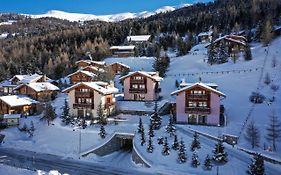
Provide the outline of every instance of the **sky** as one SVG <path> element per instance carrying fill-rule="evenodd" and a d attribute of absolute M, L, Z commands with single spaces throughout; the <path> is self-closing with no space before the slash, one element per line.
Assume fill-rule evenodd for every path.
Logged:
<path fill-rule="evenodd" d="M 211 0 L 0 0 L 0 13 L 7 13 L 11 12 L 11 13 L 34 14 L 40 14 L 45 13 L 50 10 L 59 10 L 68 12 L 83 13 L 94 14 L 99 15 L 112 14 L 126 12 L 133 12 L 152 11 L 164 6 L 177 6 L 183 4 L 189 4 L 199 2 L 207 2 Z"/>

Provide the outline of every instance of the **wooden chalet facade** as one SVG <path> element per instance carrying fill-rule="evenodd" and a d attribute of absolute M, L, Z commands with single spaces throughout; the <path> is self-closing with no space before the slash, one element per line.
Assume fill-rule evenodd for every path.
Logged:
<path fill-rule="evenodd" d="M 225 97 L 225 95 L 219 91 L 210 87 L 203 83 L 195 83 L 195 84 L 185 87 L 172 93 L 172 95 L 176 95 L 176 121 L 179 123 L 200 124 L 203 125 L 220 125 L 221 119 L 221 113 L 220 96 Z"/>
<path fill-rule="evenodd" d="M 100 61 L 84 60 L 79 60 L 78 62 L 77 60 L 75 64 L 77 65 L 78 69 L 80 69 L 84 68 L 88 66 L 93 66 L 97 68 L 104 68 L 105 66 L 105 62 Z"/>
<path fill-rule="evenodd" d="M 40 83 L 32 83 L 19 85 L 19 86 L 14 89 L 18 92 L 18 94 L 26 95 L 36 100 L 41 101 L 48 101 L 53 100 L 56 96 L 60 89 L 56 86 L 48 82 L 44 82 Z"/>
<path fill-rule="evenodd" d="M 97 75 L 91 72 L 84 70 L 79 70 L 69 75 L 68 76 L 70 80 L 71 84 L 75 84 L 81 82 L 90 82 L 95 80 L 93 79 L 95 79 Z"/>
<path fill-rule="evenodd" d="M 0 99 L 0 114 L 4 115 L 5 114 L 19 114 L 30 115 L 34 114 L 37 110 L 37 104 L 38 102 L 28 97 L 24 96 L 12 95 L 8 95 L 10 96 L 1 96 Z"/>
<path fill-rule="evenodd" d="M 116 63 L 113 63 L 107 66 L 110 70 L 111 70 L 116 74 L 124 72 L 129 72 L 130 68 L 130 67 L 124 64 L 118 62 L 114 62 Z"/>
<path fill-rule="evenodd" d="M 135 46 L 131 45 L 129 46 L 114 46 L 110 47 L 111 53 L 112 56 L 115 57 L 131 57 L 135 56 Z"/>
<path fill-rule="evenodd" d="M 65 93 L 68 93 L 68 99 L 69 99 L 68 103 L 70 110 L 70 115 L 82 117 L 89 119 L 98 118 L 98 114 L 99 106 L 100 105 L 102 110 L 103 110 L 105 116 L 108 116 L 112 114 L 115 110 L 115 99 L 114 94 L 118 92 L 118 89 L 115 88 L 107 83 L 103 82 L 82 82 L 74 85 L 62 91 Z"/>
<path fill-rule="evenodd" d="M 159 96 L 160 91 L 161 93 L 160 82 L 163 78 L 159 77 L 157 72 L 148 72 L 139 71 L 135 72 L 131 72 L 127 75 L 120 78 L 123 82 L 124 88 L 124 98 L 125 100 L 144 101 L 153 101 L 158 100 Z"/>

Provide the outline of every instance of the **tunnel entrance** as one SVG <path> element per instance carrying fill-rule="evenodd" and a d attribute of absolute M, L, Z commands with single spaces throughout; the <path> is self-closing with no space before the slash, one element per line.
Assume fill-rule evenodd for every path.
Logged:
<path fill-rule="evenodd" d="M 120 144 L 120 150 L 125 151 L 132 151 L 133 147 L 133 142 L 132 138 L 119 138 Z"/>

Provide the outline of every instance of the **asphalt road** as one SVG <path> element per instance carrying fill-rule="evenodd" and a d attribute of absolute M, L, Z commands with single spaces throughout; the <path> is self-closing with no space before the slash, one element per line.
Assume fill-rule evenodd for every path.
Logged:
<path fill-rule="evenodd" d="M 138 169 L 134 169 L 131 167 L 127 169 L 118 168 L 114 167 L 110 167 L 110 162 L 104 165 L 88 162 L 66 158 L 54 155 L 42 153 L 38 153 L 30 151 L 22 150 L 7 148 L 0 148 L 0 163 L 20 168 L 32 170 L 42 170 L 44 171 L 57 170 L 61 173 L 67 173 L 71 175 L 127 175 L 125 174 L 132 175 L 147 175 L 153 173 L 143 172 Z"/>

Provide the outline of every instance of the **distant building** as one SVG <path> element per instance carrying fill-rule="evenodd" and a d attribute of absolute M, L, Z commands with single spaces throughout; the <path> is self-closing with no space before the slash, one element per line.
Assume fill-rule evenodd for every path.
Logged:
<path fill-rule="evenodd" d="M 160 86 L 160 82 L 162 79 L 158 74 L 157 72 L 150 72 L 138 71 L 136 72 L 131 72 L 127 75 L 124 76 L 120 78 L 123 82 L 124 88 L 124 98 L 125 100 L 146 101 L 153 101 L 158 99 L 159 98 L 159 94 L 161 90 Z"/>
<path fill-rule="evenodd" d="M 143 45 L 147 47 L 147 46 L 150 42 L 151 35 L 136 35 L 132 36 L 127 36 L 127 38 L 126 39 L 128 44 L 130 45 L 134 45 L 138 46 L 139 45 Z"/>
<path fill-rule="evenodd" d="M 111 52 L 112 56 L 117 57 L 131 57 L 135 56 L 135 46 L 133 45 L 129 45 L 131 46 L 114 46 L 110 47 Z"/>
<path fill-rule="evenodd" d="M 90 119 L 99 117 L 97 116 L 97 112 L 99 108 L 99 105 L 101 105 L 103 111 L 105 116 L 109 116 L 111 114 L 115 111 L 115 98 L 114 94 L 118 92 L 118 89 L 117 89 L 111 85 L 105 82 L 82 82 L 74 85 L 62 91 L 65 93 L 68 93 L 69 102 L 68 103 L 70 110 L 70 115 L 82 117 Z"/>
<path fill-rule="evenodd" d="M 79 60 L 78 62 L 77 60 L 75 64 L 77 65 L 78 69 L 80 69 L 84 68 L 88 66 L 93 66 L 99 68 L 104 68 L 105 66 L 105 62 L 101 61 L 84 60 L 83 60 Z"/>
<path fill-rule="evenodd" d="M 49 101 L 54 99 L 57 94 L 60 90 L 58 87 L 48 82 L 40 82 L 38 83 L 34 83 L 22 84 L 16 87 L 15 90 L 16 91 L 20 94 L 25 95 L 27 95 L 32 98 L 39 101 Z"/>
<path fill-rule="evenodd" d="M 176 95 L 176 119 L 177 123 L 199 124 L 204 125 L 220 125 L 222 109 L 221 108 L 220 97 L 225 97 L 225 94 L 203 83 L 199 82 L 200 83 L 195 83 L 182 88 L 179 90 L 175 91 L 170 95 Z"/>
<path fill-rule="evenodd" d="M 236 35 L 226 35 L 224 36 L 219 38 L 214 41 L 205 47 L 210 48 L 208 47 L 212 46 L 215 48 L 219 48 L 223 43 L 226 46 L 228 54 L 232 57 L 236 56 L 239 52 L 244 51 L 245 48 L 247 43 L 247 39 L 245 37 Z"/>
<path fill-rule="evenodd" d="M 75 84 L 81 82 L 89 82 L 94 81 L 97 76 L 96 74 L 85 70 L 81 70 L 81 69 L 77 71 L 71 74 L 70 74 L 67 76 L 70 80 L 71 84 Z"/>
<path fill-rule="evenodd" d="M 123 72 L 129 72 L 130 68 L 130 67 L 124 64 L 117 62 L 114 63 L 110 64 L 106 67 L 108 67 L 110 69 L 116 74 Z"/>
<path fill-rule="evenodd" d="M 17 75 L 13 76 L 10 80 L 6 80 L 0 83 L 0 93 L 4 95 L 13 94 L 14 94 L 14 88 L 21 84 L 31 83 L 40 82 L 44 82 L 53 81 L 45 75 L 33 74 L 31 75 Z"/>
<path fill-rule="evenodd" d="M 212 36 L 213 32 L 211 31 L 207 32 L 203 32 L 198 34 L 198 42 L 202 44 L 211 42 L 212 40 Z"/>
<path fill-rule="evenodd" d="M 4 114 L 3 116 L 2 123 L 8 126 L 15 126 L 19 125 L 19 120 L 21 116 L 21 114 Z"/>
<path fill-rule="evenodd" d="M 30 115 L 35 113 L 36 111 L 38 102 L 34 100 L 29 97 L 20 95 L 11 95 L 7 96 L 1 96 L 0 99 L 0 114 L 21 114 Z"/>

